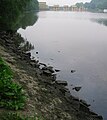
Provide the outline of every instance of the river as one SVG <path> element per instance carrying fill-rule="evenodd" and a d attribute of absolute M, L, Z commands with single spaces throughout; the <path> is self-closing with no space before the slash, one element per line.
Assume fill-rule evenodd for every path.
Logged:
<path fill-rule="evenodd" d="M 85 100 L 89 103 L 91 104 L 91 109 L 99 114 L 103 116 L 104 120 L 107 120 L 107 14 L 101 13 L 78 12 L 67 12 L 44 11 L 38 13 L 38 18 L 37 22 L 33 25 L 29 26 L 25 29 L 19 29 L 18 32 L 35 46 L 35 50 L 32 50 L 32 55 L 34 56 L 42 62 L 46 63 L 47 65 L 51 65 L 55 67 L 54 68 L 62 70 L 57 74 L 57 79 L 64 80 L 68 81 L 69 85 L 68 86 L 72 94 L 80 98 Z M 81 91 L 77 92 L 71 89 L 76 86 L 82 86 Z M 72 73 L 71 74 L 71 70 L 76 70 L 76 72 Z"/>

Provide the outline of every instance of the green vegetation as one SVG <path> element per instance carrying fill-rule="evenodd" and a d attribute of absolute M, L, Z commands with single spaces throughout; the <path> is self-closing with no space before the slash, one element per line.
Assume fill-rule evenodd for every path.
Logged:
<path fill-rule="evenodd" d="M 15 25 L 16 26 L 20 19 L 21 18 L 22 20 L 23 13 L 26 11 L 30 10 L 34 10 L 38 11 L 38 4 L 37 0 L 0 0 L 0 30 L 13 30 L 12 27 L 13 29 Z"/>
<path fill-rule="evenodd" d="M 10 68 L 4 61 L 1 57 L 0 59 L 0 107 L 3 108 L 11 109 L 16 110 L 24 108 L 26 98 L 23 92 L 22 93 L 22 88 L 21 86 L 17 84 L 12 81 L 13 75 L 13 74 Z"/>
<path fill-rule="evenodd" d="M 76 6 L 79 8 L 85 7 L 84 6 L 83 2 L 79 2 L 81 3 L 76 3 Z"/>
<path fill-rule="evenodd" d="M 86 2 L 84 5 L 82 2 L 74 4 L 79 8 L 84 7 L 88 9 L 89 11 L 98 12 L 103 12 L 104 9 L 107 9 L 107 0 L 91 0 L 91 2 Z"/>
<path fill-rule="evenodd" d="M 17 113 L 12 112 L 14 113 L 11 112 L 9 113 L 5 113 L 2 115 L 1 116 L 0 120 L 43 120 L 43 119 L 39 117 L 39 118 L 35 116 L 30 117 L 21 115 Z"/>
<path fill-rule="evenodd" d="M 85 3 L 84 6 L 85 7 L 89 9 L 87 10 L 90 10 L 93 11 L 91 10 L 96 11 L 100 11 L 98 12 L 105 10 L 103 9 L 107 9 L 107 0 L 93 0 L 89 3 Z"/>
<path fill-rule="evenodd" d="M 38 5 L 38 1 L 36 0 L 30 0 L 29 4 L 27 4 L 26 9 L 27 11 L 34 10 L 38 10 L 39 9 Z"/>

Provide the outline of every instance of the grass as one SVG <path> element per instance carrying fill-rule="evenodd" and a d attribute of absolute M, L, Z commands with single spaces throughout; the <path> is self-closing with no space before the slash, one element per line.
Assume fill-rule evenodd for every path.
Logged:
<path fill-rule="evenodd" d="M 10 112 L 8 113 L 3 113 L 5 114 L 1 115 L 0 120 L 43 120 L 43 119 L 39 117 L 39 118 L 35 116 L 31 117 L 21 115 L 17 113 L 12 112 L 14 113 Z"/>
<path fill-rule="evenodd" d="M 0 108 L 7 108 L 5 109 L 13 110 L 13 112 L 8 112 L 0 113 L 0 120 L 43 120 L 42 118 L 34 115 L 35 116 L 29 116 L 31 117 L 22 115 L 21 116 L 18 112 L 17 114 L 17 110 L 22 109 L 24 108 L 26 100 L 26 98 L 24 94 L 21 86 L 17 84 L 12 81 L 13 77 L 13 73 L 11 69 L 1 57 L 0 58 Z"/>
<path fill-rule="evenodd" d="M 14 110 L 23 109 L 25 104 L 26 98 L 23 92 L 22 93 L 22 88 L 21 86 L 17 84 L 12 81 L 13 77 L 13 73 L 10 67 L 6 64 L 4 60 L 0 57 L 0 106 L 1 108 L 5 108 Z"/>

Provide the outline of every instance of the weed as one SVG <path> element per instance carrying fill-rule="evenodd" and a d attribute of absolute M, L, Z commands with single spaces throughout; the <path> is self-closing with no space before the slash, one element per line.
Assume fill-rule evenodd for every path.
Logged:
<path fill-rule="evenodd" d="M 22 93 L 22 88 L 21 86 L 17 84 L 12 81 L 13 75 L 12 71 L 8 65 L 6 64 L 2 58 L 0 58 L 0 107 L 9 108 L 7 109 L 12 109 L 16 110 L 21 109 L 24 107 L 26 98 L 23 92 Z"/>

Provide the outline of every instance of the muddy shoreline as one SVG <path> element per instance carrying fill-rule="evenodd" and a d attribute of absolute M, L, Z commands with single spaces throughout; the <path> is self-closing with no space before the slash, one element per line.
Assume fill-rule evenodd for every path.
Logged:
<path fill-rule="evenodd" d="M 31 48 L 31 45 L 26 47 L 21 47 L 20 44 L 24 43 L 24 39 L 18 33 L 10 31 L 1 31 L 0 34 L 0 57 L 1 55 L 15 72 L 15 76 L 14 81 L 22 85 L 26 94 L 26 95 L 29 98 L 27 99 L 26 108 L 20 113 L 24 114 L 28 113 L 27 114 L 31 115 L 35 114 L 43 116 L 44 119 L 49 120 L 103 120 L 102 116 L 101 116 L 90 110 L 89 106 L 91 106 L 83 100 L 79 100 L 81 99 L 72 96 L 68 88 L 66 88 L 68 82 L 64 81 L 56 81 L 56 74 L 54 68 L 43 63 L 39 63 L 39 61 L 31 58 L 31 54 L 30 52 L 26 52 L 27 49 Z"/>

